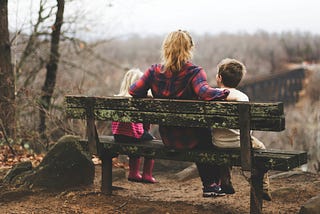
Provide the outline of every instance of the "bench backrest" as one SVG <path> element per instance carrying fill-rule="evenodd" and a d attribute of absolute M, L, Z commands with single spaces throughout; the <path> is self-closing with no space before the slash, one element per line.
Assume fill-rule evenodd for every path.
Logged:
<path fill-rule="evenodd" d="M 89 145 L 89 151 L 94 152 L 97 150 L 95 144 L 98 140 L 94 120 L 105 120 L 127 122 L 143 122 L 153 124 L 168 125 L 186 127 L 203 127 L 240 129 L 240 146 L 242 170 L 251 170 L 252 154 L 252 146 L 250 138 L 250 130 L 271 131 L 281 131 L 285 129 L 285 120 L 283 108 L 283 103 L 278 102 L 272 103 L 238 102 L 206 101 L 142 98 L 106 97 L 75 96 L 65 96 L 66 110 L 67 118 L 82 119 L 87 119 L 87 133 Z"/>
<path fill-rule="evenodd" d="M 250 130 L 273 131 L 282 131 L 285 127 L 285 119 L 283 109 L 283 103 L 278 102 L 270 103 L 236 102 L 208 101 L 186 100 L 155 99 L 151 98 L 134 98 L 112 97 L 67 96 L 65 97 L 67 118 L 86 119 L 93 117 L 96 120 L 105 120 L 127 122 L 147 122 L 153 124 L 172 125 L 176 126 L 197 127 L 228 128 L 237 129 L 241 129 L 241 117 L 246 113 L 245 117 L 250 120 Z"/>

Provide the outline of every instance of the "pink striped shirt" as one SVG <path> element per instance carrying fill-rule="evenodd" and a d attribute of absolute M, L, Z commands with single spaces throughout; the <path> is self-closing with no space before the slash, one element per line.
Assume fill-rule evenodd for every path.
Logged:
<path fill-rule="evenodd" d="M 141 138 L 144 132 L 144 127 L 147 132 L 150 128 L 150 125 L 146 126 L 145 126 L 141 123 L 136 123 L 128 122 L 130 123 L 113 121 L 112 124 L 112 132 L 115 136 L 115 134 L 119 135 L 123 135 L 139 139 Z"/>

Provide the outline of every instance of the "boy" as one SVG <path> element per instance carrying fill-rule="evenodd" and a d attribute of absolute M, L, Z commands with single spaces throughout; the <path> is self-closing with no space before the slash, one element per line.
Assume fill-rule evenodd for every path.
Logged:
<path fill-rule="evenodd" d="M 246 67 L 240 62 L 234 59 L 225 58 L 218 64 L 217 69 L 216 81 L 219 88 L 227 89 L 231 92 L 227 98 L 228 101 L 249 101 L 248 96 L 242 92 L 236 89 L 246 72 Z M 217 128 L 212 129 L 212 138 L 213 143 L 216 147 L 225 148 L 240 148 L 240 134 L 238 130 Z M 228 194 L 232 194 L 235 192 L 231 182 L 231 178 L 230 169 L 228 166 L 221 166 L 220 171 L 221 187 L 224 192 Z M 269 192 L 269 179 L 267 173 L 266 173 L 263 180 L 263 199 L 271 202 L 271 196 Z M 260 141 L 253 137 L 251 137 L 252 147 L 255 149 L 265 149 L 265 145 Z"/>

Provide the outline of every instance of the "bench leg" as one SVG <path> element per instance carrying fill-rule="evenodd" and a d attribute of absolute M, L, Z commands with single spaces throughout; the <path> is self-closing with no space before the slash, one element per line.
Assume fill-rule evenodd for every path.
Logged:
<path fill-rule="evenodd" d="M 262 212 L 262 207 L 263 201 L 262 197 L 263 193 L 263 179 L 265 171 L 265 170 L 262 169 L 258 167 L 256 167 L 252 169 L 251 174 L 250 184 L 251 188 L 250 193 L 250 213 L 253 214 L 261 214 Z"/>
<path fill-rule="evenodd" d="M 111 155 L 106 152 L 102 152 L 101 158 L 102 164 L 102 171 L 101 188 L 101 192 L 105 194 L 110 195 L 112 194 L 112 155 Z"/>

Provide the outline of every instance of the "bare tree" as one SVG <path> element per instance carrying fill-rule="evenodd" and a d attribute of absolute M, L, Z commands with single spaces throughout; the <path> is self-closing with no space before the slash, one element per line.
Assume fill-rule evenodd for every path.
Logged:
<path fill-rule="evenodd" d="M 40 36 L 45 37 L 49 37 L 49 32 L 46 30 L 41 30 L 41 26 L 46 22 L 53 16 L 54 8 L 50 6 L 48 9 L 46 6 L 46 1 L 41 0 L 39 4 L 38 16 L 36 22 L 33 24 L 31 33 L 27 40 L 27 42 L 16 65 L 16 70 L 19 71 L 24 70 L 25 79 L 24 82 L 23 87 L 27 86 L 32 83 L 39 71 L 43 68 L 47 61 L 47 53 L 45 56 L 42 51 L 38 51 L 41 47 L 46 45 L 47 41 L 39 38 Z M 22 73 L 17 72 L 17 79 L 19 79 Z M 26 69 L 25 63 L 29 65 L 29 69 Z"/>
<path fill-rule="evenodd" d="M 11 44 L 9 40 L 8 19 L 8 0 L 0 0 L 0 119 L 3 124 L 2 128 L 4 133 L 13 138 L 15 137 L 15 84 L 13 67 L 11 61 Z"/>
<path fill-rule="evenodd" d="M 65 1 L 63 0 L 57 0 L 57 10 L 55 22 L 52 28 L 51 40 L 50 59 L 46 67 L 47 71 L 46 73 L 46 77 L 44 85 L 42 88 L 42 94 L 40 100 L 40 117 L 39 132 L 43 139 L 45 138 L 46 124 L 46 113 L 50 108 L 52 95 L 55 87 L 59 58 L 60 54 L 59 53 L 59 44 L 61 31 L 61 27 L 63 23 L 63 17 Z"/>

